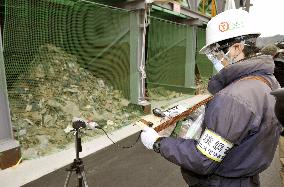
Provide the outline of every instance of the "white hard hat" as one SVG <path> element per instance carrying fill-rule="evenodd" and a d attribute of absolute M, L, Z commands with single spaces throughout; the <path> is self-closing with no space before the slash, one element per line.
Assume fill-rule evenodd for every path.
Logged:
<path fill-rule="evenodd" d="M 204 53 L 208 47 L 212 44 L 228 39 L 244 35 L 255 34 L 259 35 L 261 34 L 257 29 L 254 24 L 249 13 L 243 10 L 239 9 L 231 9 L 223 12 L 217 15 L 210 20 L 207 25 L 206 32 L 206 44 L 200 51 L 200 53 Z"/>

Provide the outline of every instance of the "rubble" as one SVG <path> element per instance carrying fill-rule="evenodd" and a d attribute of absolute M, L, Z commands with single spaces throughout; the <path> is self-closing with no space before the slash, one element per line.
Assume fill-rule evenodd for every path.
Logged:
<path fill-rule="evenodd" d="M 102 79 L 96 77 L 89 71 L 80 67 L 75 56 L 69 54 L 60 48 L 50 45 L 40 47 L 39 52 L 23 74 L 19 75 L 18 80 L 14 83 L 12 88 L 8 90 L 12 123 L 16 139 L 20 141 L 24 159 L 29 159 L 48 154 L 51 152 L 64 148 L 74 141 L 74 134 L 68 134 L 66 129 L 70 128 L 71 122 L 73 117 L 80 117 L 93 120 L 102 126 L 107 131 L 112 131 L 126 125 L 130 124 L 143 114 L 136 108 L 132 107 L 119 90 L 115 90 Z M 98 131 L 86 131 L 86 138 L 95 136 L 102 133 Z"/>
<path fill-rule="evenodd" d="M 115 89 L 101 78 L 97 78 L 92 72 L 80 67 L 75 56 L 67 53 L 61 48 L 51 45 L 43 45 L 39 50 L 33 61 L 26 67 L 26 71 L 18 76 L 17 80 L 8 91 L 12 123 L 15 137 L 20 143 L 24 159 L 31 159 L 58 151 L 68 147 L 73 146 L 74 140 L 73 133 L 68 133 L 72 128 L 71 122 L 73 117 L 81 117 L 87 119 L 91 119 L 103 127 L 105 131 L 110 132 L 132 123 L 138 120 L 142 113 L 138 107 L 130 103 L 123 95 L 121 91 Z M 181 97 L 182 93 L 171 91 L 160 87 L 148 89 L 148 95 L 151 100 L 166 100 Z M 98 130 L 90 131 L 85 130 L 82 138 L 86 140 L 104 133 Z"/>
<path fill-rule="evenodd" d="M 201 94 L 207 94 L 209 93 L 207 89 L 208 87 L 208 78 L 206 77 L 199 77 L 201 78 L 196 78 L 196 95 Z"/>
<path fill-rule="evenodd" d="M 154 88 L 149 88 L 148 91 L 148 95 L 151 100 L 155 100 L 158 101 L 171 99 L 179 97 L 183 95 L 181 92 L 180 92 L 169 90 L 163 87 L 158 87 Z"/>

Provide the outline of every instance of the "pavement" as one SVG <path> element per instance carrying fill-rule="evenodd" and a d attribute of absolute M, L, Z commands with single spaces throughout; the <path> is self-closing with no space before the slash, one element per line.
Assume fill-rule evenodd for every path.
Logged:
<path fill-rule="evenodd" d="M 186 187 L 187 185 L 183 180 L 180 173 L 179 167 L 169 162 L 160 156 L 160 155 L 148 150 L 139 141 L 134 147 L 126 149 L 112 145 L 86 157 L 83 160 L 85 168 L 87 179 L 89 186 L 98 187 L 148 187 L 152 186 L 159 187 Z M 63 186 L 67 173 L 66 168 L 70 168 L 67 166 L 62 168 L 25 185 L 23 187 L 50 187 Z M 280 164 L 277 150 L 273 161 L 270 167 L 266 171 L 261 174 L 261 187 L 281 187 L 279 174 Z M 137 133 L 119 142 L 120 146 L 130 145 L 134 143 L 138 136 L 138 133 Z M 69 186 L 76 186 L 77 182 L 76 174 L 72 174 L 70 181 Z"/>
<path fill-rule="evenodd" d="M 83 143 L 83 150 L 80 154 L 84 164 L 88 184 L 92 187 L 147 187 L 151 186 L 160 187 L 185 187 L 187 186 L 181 176 L 179 167 L 169 162 L 158 154 L 145 148 L 139 140 L 132 148 L 121 148 L 124 146 L 132 145 L 138 137 L 140 128 L 136 126 L 130 125 L 110 134 L 110 136 L 117 144 L 113 145 L 111 141 L 105 136 L 100 137 L 88 142 Z M 52 187 L 63 186 L 67 175 L 67 170 L 75 157 L 75 147 L 70 148 L 70 149 L 41 158 L 33 160 L 25 161 L 20 165 L 0 171 L 0 187 L 16 187 L 20 186 L 29 187 Z M 260 178 L 261 182 L 261 187 L 281 187 L 279 171 L 280 167 L 278 152 L 277 150 L 270 167 L 262 173 Z M 75 173 L 71 176 L 69 186 L 77 186 L 77 177 Z"/>
<path fill-rule="evenodd" d="M 268 169 L 261 173 L 260 176 L 261 187 L 283 187 L 284 185 L 281 185 L 281 180 L 279 172 L 280 172 L 281 165 L 279 157 L 279 148 L 277 148 L 272 162 Z"/>
<path fill-rule="evenodd" d="M 161 187 L 169 186 L 176 187 L 186 187 L 186 184 L 181 177 L 179 167 L 167 161 L 158 154 L 145 148 L 140 141 L 132 148 L 125 148 L 117 147 L 117 145 L 112 145 L 84 158 L 83 161 L 86 173 L 88 185 L 94 187 L 146 187 L 150 186 Z M 26 187 L 48 187 L 63 186 L 68 172 L 64 170 L 69 166 L 62 168 L 23 186 Z M 139 134 L 137 133 L 119 142 L 119 146 L 127 146 L 133 144 L 136 140 Z M 77 178 L 76 174 L 72 174 L 70 181 L 69 186 L 77 186 Z"/>

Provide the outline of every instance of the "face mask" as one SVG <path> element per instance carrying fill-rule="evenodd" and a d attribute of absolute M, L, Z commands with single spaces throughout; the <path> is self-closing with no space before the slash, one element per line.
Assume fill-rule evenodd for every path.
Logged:
<path fill-rule="evenodd" d="M 220 60 L 218 60 L 215 56 L 211 54 L 207 54 L 207 58 L 211 61 L 214 66 L 214 67 L 218 73 L 221 69 L 225 68 L 224 67 Z"/>
<path fill-rule="evenodd" d="M 215 59 L 214 61 L 210 61 L 213 63 L 214 67 L 218 73 L 220 71 L 225 67 L 223 65 L 219 60 Z"/>

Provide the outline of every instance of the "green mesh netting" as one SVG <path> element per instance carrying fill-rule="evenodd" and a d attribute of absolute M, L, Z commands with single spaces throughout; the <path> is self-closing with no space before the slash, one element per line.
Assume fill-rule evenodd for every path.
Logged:
<path fill-rule="evenodd" d="M 136 108 L 129 104 L 128 98 L 129 94 L 130 41 L 129 26 L 130 12 L 85 1 L 59 0 L 6 0 L 5 9 L 4 46 L 5 65 L 12 122 L 16 137 L 21 143 L 23 149 L 30 153 L 35 153 L 31 156 L 28 154 L 27 158 L 37 155 L 41 155 L 54 149 L 64 147 L 68 142 L 73 141 L 73 136 L 68 136 L 66 132 L 70 126 L 71 119 L 75 116 L 93 119 L 107 130 L 112 131 L 122 126 L 127 125 L 136 120 L 140 113 Z M 91 135 L 98 133 L 87 131 Z"/>
<path fill-rule="evenodd" d="M 174 24 L 166 22 L 156 18 L 151 18 L 151 24 L 149 28 L 148 49 L 147 74 L 147 82 L 153 84 L 180 86 L 184 86 L 184 69 L 185 65 L 186 43 L 186 26 L 182 25 Z"/>
<path fill-rule="evenodd" d="M 65 131 L 69 128 L 72 117 L 77 116 L 93 119 L 101 125 L 109 132 L 122 126 L 127 125 L 136 120 L 141 114 L 137 108 L 129 103 L 130 87 L 130 42 L 130 31 L 131 13 L 128 11 L 98 4 L 93 2 L 72 0 L 5 0 L 5 24 L 3 34 L 5 65 L 12 122 L 16 137 L 20 142 L 24 151 L 24 158 L 30 158 L 35 156 L 42 155 L 55 149 L 64 147 L 68 143 L 73 141 L 73 136 L 68 136 Z M 148 35 L 147 54 L 148 58 L 146 66 L 147 78 L 147 87 L 157 87 L 164 86 L 176 89 L 184 88 L 187 78 L 194 79 L 194 73 L 189 76 L 185 74 L 186 57 L 188 57 L 187 47 L 189 42 L 187 38 L 188 26 L 168 22 L 152 17 Z M 178 98 L 179 93 L 170 92 L 168 94 Z M 86 132 L 91 136 L 99 132 Z M 161 89 L 160 92 L 164 94 L 165 90 Z"/>
<path fill-rule="evenodd" d="M 204 54 L 199 54 L 199 50 L 205 45 L 206 39 L 206 33 L 204 29 L 200 28 L 198 28 L 197 31 L 197 41 L 196 60 L 196 65 L 197 71 L 196 69 L 197 75 L 196 80 L 198 87 L 197 89 L 200 94 L 205 93 L 207 93 L 208 80 L 215 72 L 212 64 Z"/>
<path fill-rule="evenodd" d="M 206 39 L 206 33 L 204 29 L 198 28 L 197 31 L 197 49 L 196 62 L 199 72 L 201 76 L 208 79 L 213 73 L 213 69 L 214 69 L 212 64 L 205 55 L 201 54 L 198 53 L 201 48 L 205 45 Z"/>
<path fill-rule="evenodd" d="M 148 89 L 153 88 L 161 88 L 163 93 L 165 91 L 163 88 L 169 89 L 175 91 L 179 91 L 185 87 L 186 76 L 185 75 L 186 57 L 186 53 L 190 53 L 187 50 L 187 34 L 189 26 L 175 23 L 160 19 L 159 18 L 151 17 L 148 35 L 147 58 L 146 66 L 147 74 L 147 85 Z M 190 75 L 194 80 L 194 73 Z"/>
<path fill-rule="evenodd" d="M 65 51 L 76 56 L 78 62 L 81 66 L 91 70 L 98 77 L 102 77 L 116 88 L 122 90 L 125 95 L 129 97 L 129 14 L 127 11 L 115 10 L 93 4 L 81 2 L 75 3 L 71 1 L 40 1 L 32 1 L 22 0 L 18 1 L 8 0 L 6 4 L 7 10 L 6 20 L 4 36 L 5 54 L 7 67 L 8 85 L 10 86 L 20 73 L 26 70 L 34 56 L 42 45 L 48 44 L 52 44 L 57 47 L 61 47 Z M 65 2 L 64 4 L 58 2 Z"/>

